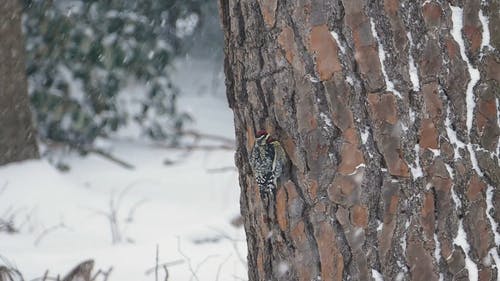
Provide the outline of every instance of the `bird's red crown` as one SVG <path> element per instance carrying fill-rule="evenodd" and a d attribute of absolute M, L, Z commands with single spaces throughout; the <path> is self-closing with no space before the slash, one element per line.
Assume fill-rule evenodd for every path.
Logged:
<path fill-rule="evenodd" d="M 264 135 L 267 135 L 268 134 L 266 130 L 259 130 L 258 132 L 257 130 L 256 137 L 258 138 Z"/>

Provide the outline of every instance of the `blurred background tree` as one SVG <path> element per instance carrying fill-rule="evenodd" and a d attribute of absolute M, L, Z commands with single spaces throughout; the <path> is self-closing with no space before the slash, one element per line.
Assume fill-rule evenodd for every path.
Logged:
<path fill-rule="evenodd" d="M 121 128 L 131 125 L 140 129 L 143 134 L 151 138 L 177 142 L 177 133 L 188 119 L 189 115 L 179 111 L 176 105 L 176 98 L 179 92 L 169 77 L 170 65 L 175 57 L 184 53 L 191 46 L 193 34 L 201 32 L 210 37 L 209 32 L 202 30 L 200 22 L 204 21 L 203 12 L 212 13 L 217 5 L 208 0 L 149 0 L 143 1 L 121 0 L 24 0 L 24 27 L 26 36 L 27 64 L 29 91 L 40 137 L 44 141 L 62 142 L 77 148 L 89 147 L 97 137 L 111 135 Z M 138 92 L 123 91 L 132 84 L 143 84 L 147 90 Z"/>

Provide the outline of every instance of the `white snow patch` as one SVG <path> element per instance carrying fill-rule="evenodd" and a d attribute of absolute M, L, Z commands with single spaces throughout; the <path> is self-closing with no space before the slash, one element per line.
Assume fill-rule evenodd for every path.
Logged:
<path fill-rule="evenodd" d="M 352 86 L 354 85 L 354 83 L 352 77 L 348 76 L 346 76 L 345 81 Z"/>
<path fill-rule="evenodd" d="M 409 111 L 409 115 L 411 123 L 414 123 L 416 118 L 416 114 L 415 113 L 411 108 L 410 106 Z"/>
<path fill-rule="evenodd" d="M 410 169 L 414 179 L 415 179 L 419 178 L 423 176 L 423 172 L 421 167 L 420 164 L 420 147 L 417 143 L 414 147 L 414 151 L 416 155 L 414 164 L 410 166 Z"/>
<path fill-rule="evenodd" d="M 454 184 L 451 189 L 452 197 L 453 200 L 455 204 L 455 209 L 460 209 L 462 206 L 462 204 L 459 198 L 454 189 Z"/>
<path fill-rule="evenodd" d="M 356 228 L 353 235 L 354 238 L 357 238 L 364 234 L 364 229 L 360 227 L 358 228 Z"/>
<path fill-rule="evenodd" d="M 496 247 L 494 247 L 489 251 L 489 255 L 493 258 L 493 262 L 494 261 L 496 266 L 495 266 L 497 269 L 497 273 L 500 268 L 500 258 Z M 498 247 L 498 244 L 497 245 Z"/>
<path fill-rule="evenodd" d="M 493 194 L 494 188 L 491 186 L 489 184 L 486 193 L 486 201 L 487 205 L 486 214 L 490 222 L 491 227 L 494 234 L 494 240 L 496 245 L 500 245 L 500 234 L 497 232 L 498 224 L 495 220 L 491 215 L 490 213 L 493 209 Z"/>
<path fill-rule="evenodd" d="M 176 35 L 181 38 L 191 35 L 194 31 L 199 21 L 199 17 L 196 13 L 192 13 L 186 16 L 187 17 L 177 19 L 176 24 L 175 22 L 176 31 Z"/>
<path fill-rule="evenodd" d="M 500 129 L 500 98 L 497 97 L 496 100 L 497 116 L 497 120 L 498 126 Z M 497 144 L 497 157 L 499 157 L 500 159 L 500 140 Z"/>
<path fill-rule="evenodd" d="M 384 280 L 382 274 L 376 270 L 372 268 L 372 277 L 373 277 L 375 281 L 382 281 Z"/>
<path fill-rule="evenodd" d="M 451 117 L 450 119 L 451 113 L 451 109 L 450 111 L 451 104 L 449 104 L 447 108 L 447 113 L 445 121 L 445 126 L 450 143 L 453 145 L 454 149 L 454 158 L 457 159 L 461 158 L 459 151 L 459 148 L 464 148 L 465 144 L 461 141 L 459 140 L 455 131 L 452 127 L 451 122 Z"/>
<path fill-rule="evenodd" d="M 435 243 L 434 256 L 436 263 L 440 263 L 439 262 L 441 258 L 441 246 L 437 236 L 435 232 L 433 238 Z"/>
<path fill-rule="evenodd" d="M 399 122 L 399 123 L 401 127 L 401 129 L 403 132 L 407 132 L 409 128 L 406 124 L 403 123 L 405 122 Z"/>
<path fill-rule="evenodd" d="M 335 41 L 336 41 L 337 45 L 343 54 L 344 52 L 345 54 L 345 48 L 340 42 L 338 34 L 334 31 L 332 31 L 330 32 Z"/>
<path fill-rule="evenodd" d="M 474 148 L 474 147 L 470 141 L 467 145 L 467 150 L 468 148 L 471 160 L 471 161 L 473 168 L 479 176 L 483 176 L 483 173 L 480 168 L 478 162 Z"/>
<path fill-rule="evenodd" d="M 368 140 L 369 134 L 369 130 L 366 126 L 364 129 L 360 131 L 361 139 L 363 144 L 366 144 Z"/>
<path fill-rule="evenodd" d="M 310 82 L 315 83 L 319 83 L 321 82 L 320 79 L 319 79 L 313 75 L 311 74 L 306 74 L 304 77 L 310 81 Z"/>
<path fill-rule="evenodd" d="M 60 64 L 57 68 L 58 73 L 67 83 L 69 87 L 69 94 L 72 99 L 76 100 L 80 104 L 86 104 L 86 95 L 84 94 L 83 85 L 82 81 L 79 79 L 75 79 L 72 72 L 65 66 Z"/>
<path fill-rule="evenodd" d="M 383 223 L 379 220 L 377 220 L 377 231 L 379 231 L 377 232 L 382 231 L 383 227 Z"/>
<path fill-rule="evenodd" d="M 467 241 L 467 235 L 463 227 L 463 222 L 461 219 L 459 223 L 459 228 L 456 236 L 453 241 L 454 244 L 461 247 L 463 250 L 465 254 L 465 264 L 469 274 L 469 280 L 474 281 L 478 281 L 478 268 L 476 264 L 474 263 L 470 257 L 469 252 L 470 250 L 470 246 Z"/>
<path fill-rule="evenodd" d="M 459 7 L 457 7 L 450 5 L 452 12 L 452 17 L 453 27 L 451 33 L 454 39 L 459 45 L 462 59 L 466 62 L 468 70 L 470 76 L 470 80 L 467 86 L 466 95 L 467 114 L 467 118 L 466 122 L 468 133 L 470 133 L 472 127 L 474 110 L 476 106 L 474 99 L 474 87 L 480 79 L 480 72 L 475 68 L 471 64 L 469 59 L 466 54 L 465 48 L 465 44 L 462 36 L 463 20 L 463 10 Z M 478 165 L 476 155 L 470 140 L 469 141 L 467 147 L 468 148 L 474 170 L 476 171 L 478 175 L 482 176 L 483 174 Z"/>
<path fill-rule="evenodd" d="M 439 149 L 438 149 L 426 148 L 433 153 L 433 156 L 434 158 L 440 156 L 441 152 Z"/>
<path fill-rule="evenodd" d="M 412 55 L 411 52 L 413 48 L 413 42 L 412 37 L 410 32 L 407 32 L 407 37 L 410 43 L 410 48 L 408 53 L 409 59 L 409 73 L 413 88 L 414 91 L 419 91 L 420 89 L 418 73 L 418 71 Z"/>
<path fill-rule="evenodd" d="M 323 120 L 326 125 L 327 126 L 331 128 L 332 126 L 333 128 L 333 124 L 332 121 L 329 116 L 328 117 L 325 113 L 321 112 L 320 115 L 321 119 Z M 327 129 L 326 127 L 325 129 Z"/>
<path fill-rule="evenodd" d="M 399 272 L 395 279 L 397 281 L 403 281 L 404 279 L 404 274 L 403 272 Z"/>
<path fill-rule="evenodd" d="M 209 170 L 234 167 L 234 151 L 193 151 L 189 153 L 157 147 L 146 141 L 132 142 L 114 139 L 107 144 L 110 153 L 135 166 L 135 170 L 127 170 L 95 154 L 82 157 L 72 154 L 65 156 L 64 160 L 72 169 L 66 173 L 60 172 L 44 160 L 22 162 L 0 167 L 0 215 L 10 206 L 19 210 L 19 220 L 27 219 L 17 235 L 0 234 L 0 253 L 17 266 L 27 280 L 38 278 L 48 269 L 54 274 L 67 272 L 80 261 L 90 258 L 95 259 L 97 268 L 114 268 L 109 280 L 138 281 L 152 280 L 144 272 L 155 265 L 155 249 L 158 244 L 160 262 L 185 260 L 178 252 L 178 241 L 182 242 L 182 250 L 195 266 L 200 265 L 197 273 L 199 280 L 215 280 L 220 267 L 220 280 L 231 280 L 246 275 L 245 261 L 246 248 L 243 228 L 232 227 L 229 222 L 239 213 L 239 193 L 237 172 L 231 169 L 222 173 L 214 173 Z M 184 70 L 190 74 L 178 79 L 180 87 L 187 87 L 185 93 L 179 97 L 179 108 L 184 110 L 191 109 L 196 123 L 189 125 L 189 129 L 234 139 L 232 115 L 222 91 L 217 91 L 217 95 L 200 95 L 196 90 L 206 93 L 214 78 L 204 69 Z M 110 200 L 118 197 L 122 198 L 120 206 L 116 208 L 117 221 L 122 242 L 112 245 L 109 221 L 103 213 L 110 213 Z M 168 269 L 172 280 L 189 280 L 193 277 L 186 261 Z M 46 234 L 35 247 L 34 241 L 46 230 L 61 223 L 65 225 Z M 142 95 L 146 89 L 138 89 L 135 95 Z M 4 182 L 8 182 L 6 189 L 2 191 Z M 201 139 L 201 145 L 209 142 Z"/>
<path fill-rule="evenodd" d="M 357 166 L 355 168 L 353 172 L 347 175 L 353 175 L 358 174 L 358 170 L 367 166 L 363 163 L 362 163 Z"/>
<path fill-rule="evenodd" d="M 392 92 L 397 96 L 397 97 L 402 98 L 401 94 L 394 88 L 394 84 L 393 83 L 389 78 L 386 71 L 384 63 L 386 58 L 386 54 L 385 51 L 376 31 L 374 22 L 372 18 L 370 18 L 371 28 L 372 33 L 374 37 L 378 44 L 378 52 L 380 60 L 381 68 L 381 70 L 383 74 L 385 80 L 387 91 Z"/>
<path fill-rule="evenodd" d="M 479 13 L 479 19 L 482 25 L 482 37 L 481 48 L 484 52 L 485 47 L 486 49 L 493 49 L 493 48 L 490 44 L 490 36 L 489 23 L 489 19 L 484 15 L 482 10 L 480 10 Z"/>
<path fill-rule="evenodd" d="M 278 265 L 278 277 L 282 277 L 283 276 L 288 272 L 290 267 L 288 263 L 286 262 L 280 262 Z"/>
<path fill-rule="evenodd" d="M 454 179 L 454 174 L 453 170 L 449 164 L 445 163 L 445 166 L 451 179 Z"/>
<path fill-rule="evenodd" d="M 459 45 L 462 59 L 467 63 L 468 71 L 470 76 L 470 80 L 467 86 L 466 94 L 467 116 L 467 120 L 466 122 L 469 135 L 472 127 L 473 117 L 473 113 L 476 105 L 474 99 L 474 87 L 480 79 L 480 72 L 475 68 L 471 64 L 469 59 L 466 54 L 465 44 L 462 36 L 463 20 L 463 10 L 459 7 L 457 7 L 450 5 L 452 12 L 452 17 L 453 27 L 451 33 L 454 39 Z"/>

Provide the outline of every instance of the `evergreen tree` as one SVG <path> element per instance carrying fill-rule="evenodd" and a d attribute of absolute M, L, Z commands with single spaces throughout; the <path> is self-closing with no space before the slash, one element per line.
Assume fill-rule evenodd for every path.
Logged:
<path fill-rule="evenodd" d="M 24 25 L 27 43 L 27 66 L 32 104 L 35 110 L 40 135 L 42 139 L 64 142 L 77 147 L 84 147 L 92 144 L 96 137 L 108 135 L 133 121 L 151 138 L 175 141 L 174 131 L 180 129 L 189 116 L 178 111 L 176 104 L 177 89 L 169 78 L 167 68 L 172 59 L 181 52 L 180 44 L 184 37 L 188 37 L 198 25 L 199 5 L 205 0 L 155 0 L 139 1 L 117 0 L 108 1 L 100 0 L 72 1 L 54 0 L 26 0 Z M 143 84 L 148 91 L 125 95 L 122 90 L 132 83 Z"/>

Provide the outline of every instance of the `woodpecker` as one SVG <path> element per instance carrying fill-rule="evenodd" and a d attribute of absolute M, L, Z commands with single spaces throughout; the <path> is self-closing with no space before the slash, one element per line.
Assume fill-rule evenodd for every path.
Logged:
<path fill-rule="evenodd" d="M 274 191 L 277 186 L 277 180 L 282 174 L 286 159 L 285 153 L 279 141 L 274 139 L 264 130 L 259 130 L 256 135 L 256 140 L 251 153 L 250 162 L 255 178 L 260 190 L 262 196 L 265 192 Z"/>

